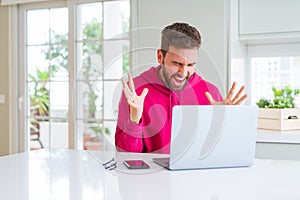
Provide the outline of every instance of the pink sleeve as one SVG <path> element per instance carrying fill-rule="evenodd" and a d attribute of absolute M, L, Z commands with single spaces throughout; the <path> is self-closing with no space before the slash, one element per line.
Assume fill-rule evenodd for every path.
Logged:
<path fill-rule="evenodd" d="M 125 97 L 123 93 L 119 104 L 118 117 L 116 130 L 115 135 L 115 144 L 118 151 L 138 152 L 142 152 L 143 150 L 143 140 L 142 136 L 143 128 L 142 122 L 141 124 L 136 124 L 130 121 L 129 116 L 129 106 Z"/>
<path fill-rule="evenodd" d="M 219 91 L 219 89 L 214 85 L 208 82 L 207 83 L 208 91 L 209 91 L 215 101 L 219 102 L 223 101 L 223 98 Z"/>

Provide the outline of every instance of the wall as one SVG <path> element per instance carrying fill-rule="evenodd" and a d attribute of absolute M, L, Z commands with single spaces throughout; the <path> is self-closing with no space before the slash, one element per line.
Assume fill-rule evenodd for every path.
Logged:
<path fill-rule="evenodd" d="M 8 98 L 9 96 L 9 66 L 9 38 L 9 22 L 8 18 L 9 14 L 9 8 L 0 6 L 0 62 L 0 94 L 4 94 L 5 96 L 5 104 L 0 104 L 0 156 L 7 155 L 9 154 L 9 146 L 10 142 L 9 135 L 9 103 L 10 99 Z"/>
<path fill-rule="evenodd" d="M 240 85 L 245 85 L 246 79 L 250 77 L 248 76 L 249 72 L 246 73 L 245 69 L 246 61 L 246 47 L 245 45 L 240 43 L 239 38 L 239 28 L 238 30 L 239 24 L 239 12 L 238 1 L 240 0 L 231 0 L 230 3 L 230 27 L 229 48 L 229 81 L 231 84 L 234 80 L 235 81 Z M 250 90 L 246 90 L 246 91 L 249 95 Z M 248 104 L 248 98 L 245 103 Z"/>

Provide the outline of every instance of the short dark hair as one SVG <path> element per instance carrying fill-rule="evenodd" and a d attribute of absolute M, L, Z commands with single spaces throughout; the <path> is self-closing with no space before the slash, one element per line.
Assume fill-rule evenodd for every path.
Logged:
<path fill-rule="evenodd" d="M 163 53 L 167 52 L 169 50 L 169 46 L 173 46 L 177 48 L 182 48 L 186 49 L 199 48 L 201 43 L 201 36 L 198 30 L 194 27 L 186 23 L 181 23 L 177 22 L 165 27 L 162 31 L 161 42 L 161 49 Z"/>

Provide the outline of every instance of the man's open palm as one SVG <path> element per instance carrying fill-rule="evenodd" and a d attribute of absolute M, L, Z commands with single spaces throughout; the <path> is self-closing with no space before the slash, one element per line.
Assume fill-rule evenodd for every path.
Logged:
<path fill-rule="evenodd" d="M 135 91 L 135 87 L 134 84 L 133 79 L 130 73 L 128 73 L 128 84 L 122 77 L 121 79 L 123 87 L 123 91 L 128 103 L 130 107 L 130 120 L 133 122 L 138 123 L 140 120 L 142 116 L 144 103 L 144 100 L 148 92 L 148 88 L 144 88 L 140 96 L 139 97 Z"/>

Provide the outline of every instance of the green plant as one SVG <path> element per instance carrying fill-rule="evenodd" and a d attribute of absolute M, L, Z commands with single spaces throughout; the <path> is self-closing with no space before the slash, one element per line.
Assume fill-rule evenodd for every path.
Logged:
<path fill-rule="evenodd" d="M 30 110 L 32 115 L 35 116 L 46 116 L 48 115 L 49 103 L 49 92 L 47 88 L 46 87 L 47 81 L 49 78 L 49 72 L 48 70 L 42 71 L 38 69 L 37 68 L 34 74 L 29 74 L 29 76 L 33 84 L 33 87 L 30 96 Z"/>
<path fill-rule="evenodd" d="M 90 39 L 95 38 L 102 38 L 102 25 L 95 19 L 94 18 L 91 22 L 84 25 L 83 34 L 83 62 L 82 71 L 83 79 L 82 81 L 86 84 L 87 88 L 87 92 L 86 90 L 83 95 L 87 96 L 88 102 L 88 118 L 95 118 L 96 108 L 96 100 L 98 99 L 98 95 L 95 93 L 93 84 L 94 84 L 93 78 L 90 77 L 100 77 L 101 75 L 101 70 L 99 66 L 97 67 L 93 66 L 91 58 L 91 55 L 101 55 L 102 53 L 102 44 L 95 42 L 90 42 Z"/>
<path fill-rule="evenodd" d="M 57 72 L 62 68 L 68 71 L 68 57 L 67 38 L 67 34 L 63 35 L 57 34 L 53 31 L 52 33 L 54 40 L 51 50 L 43 50 L 41 51 L 50 65 L 47 69 L 40 70 L 38 66 L 35 71 L 29 75 L 30 80 L 33 84 L 31 88 L 30 96 L 29 94 L 30 102 L 31 114 L 37 116 L 48 116 L 50 99 L 49 94 L 49 89 L 47 88 L 47 84 L 51 78 L 55 77 Z"/>
<path fill-rule="evenodd" d="M 294 90 L 288 85 L 282 88 L 277 88 L 273 86 L 272 88 L 273 92 L 273 100 L 269 100 L 262 98 L 256 103 L 258 107 L 263 108 L 276 108 L 280 109 L 285 108 L 295 108 L 294 97 L 300 93 L 300 89 L 294 89 Z"/>
<path fill-rule="evenodd" d="M 30 112 L 31 116 L 37 116 L 39 117 L 44 116 L 48 116 L 49 114 L 49 102 L 50 104 L 49 95 L 49 91 L 47 88 L 47 81 L 49 78 L 49 71 L 45 70 L 46 71 L 42 71 L 37 68 L 34 73 L 28 75 L 31 81 L 32 85 L 30 89 L 30 97 L 29 95 L 30 103 Z M 46 118 L 42 119 L 43 118 L 30 118 L 30 124 L 29 126 L 31 135 L 38 135 L 38 140 L 39 138 L 39 121 L 46 121 Z M 43 147 L 41 143 L 40 141 L 41 147 Z"/>
<path fill-rule="evenodd" d="M 96 140 L 99 136 L 100 138 L 103 134 L 103 132 L 108 135 L 110 135 L 110 130 L 108 128 L 104 128 L 100 125 L 99 124 L 97 125 L 92 125 L 88 128 L 91 130 L 96 134 Z"/>

